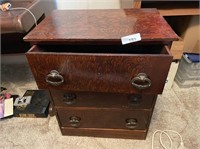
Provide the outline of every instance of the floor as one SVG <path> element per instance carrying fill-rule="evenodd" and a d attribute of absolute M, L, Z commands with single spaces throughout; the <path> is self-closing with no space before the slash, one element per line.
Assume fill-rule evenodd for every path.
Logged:
<path fill-rule="evenodd" d="M 188 149 L 200 149 L 200 119 L 199 115 L 200 111 L 200 87 L 179 88 L 175 83 L 171 89 L 165 89 L 162 95 L 159 95 L 157 101 L 146 140 L 119 139 L 87 137 L 66 136 L 62 136 L 55 117 L 41 118 L 12 118 L 0 120 L 0 149 L 151 149 L 151 141 L 153 132 L 159 129 L 162 130 L 174 130 L 180 133 L 183 138 L 184 145 Z M 25 58 L 23 56 L 22 61 L 13 63 L 10 58 L 5 58 L 4 56 L 3 60 L 7 61 L 6 63 L 2 62 L 1 67 L 1 81 L 2 86 L 6 87 L 10 93 L 17 94 L 22 96 L 27 89 L 37 89 L 36 84 Z M 174 134 L 170 133 L 173 140 L 173 149 L 176 149 L 180 143 L 180 139 Z M 159 136 L 156 134 L 154 144 L 154 149 L 160 149 L 162 148 L 159 143 Z M 170 143 L 164 138 L 166 146 Z"/>

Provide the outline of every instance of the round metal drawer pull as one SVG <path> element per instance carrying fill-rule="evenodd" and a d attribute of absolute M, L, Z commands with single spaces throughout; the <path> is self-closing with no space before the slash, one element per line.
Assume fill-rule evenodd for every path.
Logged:
<path fill-rule="evenodd" d="M 150 87 L 151 85 L 151 81 L 148 77 L 147 79 L 147 75 L 144 73 L 139 73 L 138 75 L 131 80 L 131 84 L 138 89 L 145 89 Z"/>
<path fill-rule="evenodd" d="M 75 98 L 76 100 L 76 94 L 72 93 L 66 93 L 63 95 L 64 99 L 63 97 L 63 102 L 67 104 L 67 105 L 71 105 L 75 103 L 76 102 Z"/>
<path fill-rule="evenodd" d="M 138 126 L 138 122 L 137 119 L 133 118 L 129 118 L 131 119 L 126 119 L 126 127 L 129 129 L 134 129 Z"/>
<path fill-rule="evenodd" d="M 80 122 L 81 118 L 76 116 L 71 116 L 69 119 L 69 123 L 71 126 L 76 128 L 80 126 Z"/>
<path fill-rule="evenodd" d="M 45 79 L 47 83 L 52 84 L 50 85 L 56 86 L 61 85 L 64 81 L 64 80 L 63 76 L 60 75 L 58 71 L 54 70 L 52 70 L 51 69 L 50 74 L 47 75 Z M 54 80 L 56 81 L 51 81 Z"/>
<path fill-rule="evenodd" d="M 128 104 L 131 105 L 139 105 L 141 102 L 142 96 L 139 94 L 134 94 L 136 95 L 132 95 L 129 97 L 129 101 Z"/>

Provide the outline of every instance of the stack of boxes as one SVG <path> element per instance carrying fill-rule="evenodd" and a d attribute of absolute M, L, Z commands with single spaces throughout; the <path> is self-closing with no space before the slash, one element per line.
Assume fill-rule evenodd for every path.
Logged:
<path fill-rule="evenodd" d="M 190 59 L 190 54 L 183 54 L 183 56 L 180 62 L 178 70 L 176 74 L 175 81 L 180 88 L 192 87 L 199 86 L 200 86 L 200 63 L 199 61 L 200 55 L 198 54 L 195 55 L 193 54 L 196 58 L 196 60 L 194 59 Z"/>

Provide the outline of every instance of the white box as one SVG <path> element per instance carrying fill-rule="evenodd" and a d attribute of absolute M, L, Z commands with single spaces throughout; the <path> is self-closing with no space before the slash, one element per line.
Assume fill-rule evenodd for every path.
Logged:
<path fill-rule="evenodd" d="M 179 64 L 179 62 L 172 62 L 170 68 L 167 78 L 166 83 L 164 88 L 167 89 L 171 89 L 172 85 L 173 85 L 174 81 L 177 71 Z"/>

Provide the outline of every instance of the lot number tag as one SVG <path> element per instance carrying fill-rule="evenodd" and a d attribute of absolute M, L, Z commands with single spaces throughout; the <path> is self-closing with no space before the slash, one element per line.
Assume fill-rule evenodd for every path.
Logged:
<path fill-rule="evenodd" d="M 126 44 L 139 41 L 141 40 L 141 36 L 140 33 L 137 33 L 135 34 L 122 37 L 121 38 L 121 39 L 123 45 Z"/>

